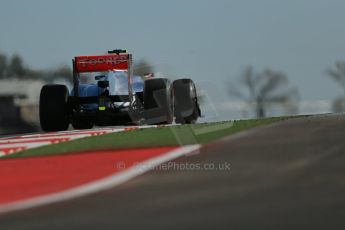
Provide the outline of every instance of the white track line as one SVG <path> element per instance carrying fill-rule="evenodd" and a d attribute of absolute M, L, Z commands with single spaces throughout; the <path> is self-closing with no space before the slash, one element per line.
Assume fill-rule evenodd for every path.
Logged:
<path fill-rule="evenodd" d="M 148 125 L 146 126 L 139 126 L 115 127 L 110 127 L 100 128 L 85 130 L 75 130 L 69 131 L 53 132 L 38 134 L 29 134 L 21 136 L 10 137 L 0 138 L 0 157 L 4 156 L 28 149 L 40 147 L 46 145 L 54 144 L 78 139 L 88 137 L 101 135 L 118 132 L 129 131 L 138 129 L 151 128 L 156 128 L 160 126 L 154 125 Z M 48 139 L 56 139 L 52 141 Z"/>
<path fill-rule="evenodd" d="M 187 146 L 183 146 L 156 157 L 147 160 L 142 162 L 142 165 L 147 166 L 149 165 L 151 167 L 131 167 L 123 171 L 115 173 L 102 179 L 97 180 L 74 188 L 64 191 L 41 196 L 7 204 L 3 205 L 0 205 L 0 214 L 9 212 L 22 210 L 63 201 L 87 195 L 109 189 L 128 181 L 133 178 L 140 175 L 161 164 L 168 161 L 175 159 L 184 155 L 189 154 L 198 150 L 201 148 L 201 145 L 189 145 Z"/>
<path fill-rule="evenodd" d="M 37 134 L 29 134 L 21 136 L 17 136 L 11 137 L 1 138 L 1 140 L 23 139 L 31 138 L 50 137 L 55 137 L 67 135 L 73 136 L 71 135 L 99 135 L 107 133 L 109 133 L 120 130 L 124 130 L 124 128 L 116 128 L 118 129 L 114 129 L 104 130 L 105 129 L 100 130 L 96 129 L 88 130 L 76 130 L 70 131 L 56 132 L 52 132 Z"/>

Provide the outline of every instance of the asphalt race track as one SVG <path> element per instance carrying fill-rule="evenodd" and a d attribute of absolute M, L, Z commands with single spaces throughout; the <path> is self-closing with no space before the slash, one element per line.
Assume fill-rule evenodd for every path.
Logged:
<path fill-rule="evenodd" d="M 204 147 L 199 154 L 177 159 L 174 164 L 181 165 L 186 163 L 203 165 L 211 163 L 215 165 L 228 163 L 232 166 L 230 170 L 156 170 L 149 172 L 113 189 L 74 200 L 8 214 L 0 215 L 0 229 L 153 229 L 344 229 L 345 223 L 345 116 L 340 114 L 327 116 L 300 118 L 278 123 L 233 136 Z"/>

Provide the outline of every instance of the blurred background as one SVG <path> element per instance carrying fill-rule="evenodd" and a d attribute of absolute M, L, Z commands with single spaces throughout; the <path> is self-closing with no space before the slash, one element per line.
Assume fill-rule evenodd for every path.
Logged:
<path fill-rule="evenodd" d="M 126 48 L 133 54 L 137 73 L 151 70 L 157 75 L 171 78 L 186 77 L 191 78 L 196 82 L 200 96 L 203 117 L 200 122 L 273 116 L 303 114 L 316 114 L 334 112 L 343 112 L 345 108 L 345 30 L 343 29 L 345 2 L 341 0 L 181 0 L 168 1 L 164 0 L 129 0 L 125 1 L 107 0 L 90 1 L 86 0 L 69 1 L 65 0 L 1 0 L 0 5 L 0 134 L 6 134 L 39 131 L 38 107 L 40 88 L 47 83 L 64 83 L 70 87 L 71 77 L 71 61 L 74 56 L 99 54 L 111 49 Z"/>

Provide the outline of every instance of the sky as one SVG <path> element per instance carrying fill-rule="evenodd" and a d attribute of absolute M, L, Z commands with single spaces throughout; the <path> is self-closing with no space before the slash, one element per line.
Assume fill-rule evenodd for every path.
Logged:
<path fill-rule="evenodd" d="M 126 48 L 133 54 L 135 60 L 146 59 L 155 66 L 156 70 L 180 77 L 190 77 L 205 89 L 214 102 L 237 100 L 228 96 L 226 90 L 228 84 L 236 82 L 246 66 L 252 65 L 257 72 L 267 68 L 284 72 L 289 78 L 290 85 L 298 88 L 302 101 L 332 100 L 343 93 L 342 89 L 326 75 L 325 70 L 334 66 L 335 61 L 345 60 L 345 32 L 344 28 L 345 16 L 345 1 L 341 0 L 172 0 L 128 0 L 124 1 L 108 0 L 91 1 L 87 0 L 0 0 L 0 52 L 10 55 L 18 52 L 31 68 L 53 68 L 63 64 L 69 64 L 74 56 L 96 54 L 115 48 Z"/>

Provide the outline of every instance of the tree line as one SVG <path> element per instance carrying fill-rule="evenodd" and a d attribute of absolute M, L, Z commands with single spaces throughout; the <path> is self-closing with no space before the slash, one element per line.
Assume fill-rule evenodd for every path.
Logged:
<path fill-rule="evenodd" d="M 332 106 L 333 112 L 345 112 L 345 61 L 339 61 L 335 63 L 335 66 L 336 67 L 327 69 L 326 72 L 327 76 L 331 78 L 333 80 L 340 86 L 342 90 L 342 94 L 340 95 L 335 99 L 334 100 Z"/>
<path fill-rule="evenodd" d="M 231 83 L 229 85 L 229 94 L 238 98 L 245 102 L 255 113 L 257 118 L 262 118 L 266 116 L 268 111 L 271 106 L 276 105 L 280 106 L 288 110 L 288 113 L 297 113 L 299 97 L 299 93 L 296 87 L 289 86 L 288 78 L 286 74 L 282 72 L 269 69 L 269 68 L 261 72 L 255 72 L 252 66 L 247 66 L 240 76 L 238 84 L 235 85 Z M 337 83 L 342 88 L 343 94 L 334 99 L 332 103 L 332 112 L 345 112 L 345 61 L 337 61 L 334 68 L 328 68 L 326 71 L 326 76 L 329 77 Z"/>
<path fill-rule="evenodd" d="M 24 63 L 23 59 L 20 55 L 16 54 L 10 57 L 9 57 L 2 53 L 0 53 L 0 79 L 40 79 L 45 81 L 50 82 L 57 78 L 62 78 L 68 80 L 66 81 L 71 81 L 72 77 L 72 70 L 69 66 L 65 65 L 60 66 L 54 69 L 43 70 L 39 70 L 33 69 L 29 67 Z"/>
<path fill-rule="evenodd" d="M 229 91 L 230 95 L 237 97 L 246 103 L 249 108 L 252 108 L 257 118 L 265 118 L 268 110 L 273 106 L 280 106 L 287 110 L 287 114 L 297 113 L 297 106 L 299 98 L 299 94 L 297 88 L 289 86 L 287 75 L 283 72 L 272 70 L 268 68 L 261 72 L 255 72 L 252 66 L 245 67 L 245 69 L 239 79 L 239 84 L 235 86 L 230 82 Z"/>

